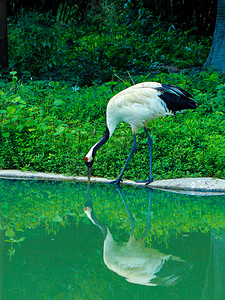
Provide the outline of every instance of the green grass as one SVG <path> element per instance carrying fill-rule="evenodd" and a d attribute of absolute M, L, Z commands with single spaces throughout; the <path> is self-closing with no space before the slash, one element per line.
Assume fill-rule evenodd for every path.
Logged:
<path fill-rule="evenodd" d="M 100 86 L 86 87 L 78 89 L 77 86 L 50 81 L 32 81 L 25 83 L 21 83 L 13 72 L 11 83 L 2 83 L 0 93 L 0 141 L 1 145 L 0 154 L 0 169 L 15 169 L 52 172 L 77 175 L 86 175 L 86 168 L 84 164 L 84 157 L 90 147 L 100 139 L 105 129 L 105 112 L 108 100 L 116 93 L 127 86 L 128 82 L 111 82 Z M 225 139 L 224 135 L 225 121 L 224 97 L 225 93 L 225 77 L 215 72 L 194 72 L 183 72 L 179 74 L 161 74 L 153 76 L 149 75 L 132 78 L 137 83 L 143 81 L 157 81 L 176 84 L 192 93 L 199 106 L 196 110 L 178 114 L 176 118 L 171 116 L 151 121 L 148 126 L 154 144 L 153 157 L 153 171 L 155 179 L 171 178 L 195 176 L 211 176 L 225 178 Z M 93 169 L 93 175 L 110 178 L 117 177 L 128 155 L 132 142 L 132 135 L 129 125 L 121 123 L 110 140 L 98 151 Z M 140 129 L 138 133 L 138 150 L 123 177 L 131 179 L 146 179 L 148 175 L 148 155 L 147 142 L 144 131 Z"/>

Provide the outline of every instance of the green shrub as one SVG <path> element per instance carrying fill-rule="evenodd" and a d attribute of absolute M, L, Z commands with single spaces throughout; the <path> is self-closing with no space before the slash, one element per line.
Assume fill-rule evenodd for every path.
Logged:
<path fill-rule="evenodd" d="M 25 84 L 18 81 L 14 72 L 12 83 L 2 85 L 0 93 L 0 141 L 1 145 L 0 154 L 0 169 L 20 169 L 66 173 L 76 175 L 86 175 L 86 169 L 83 159 L 89 148 L 101 138 L 105 129 L 105 112 L 108 100 L 116 93 L 127 86 L 127 82 L 113 83 L 78 89 L 77 86 L 67 85 L 51 81 L 33 81 Z M 153 168 L 155 179 L 195 176 L 212 176 L 225 178 L 225 166 L 224 147 L 225 143 L 224 130 L 225 126 L 224 109 L 225 78 L 217 73 L 195 72 L 196 73 L 162 74 L 154 76 L 143 76 L 134 78 L 136 83 L 147 80 L 171 83 L 181 86 L 193 94 L 196 101 L 200 104 L 196 111 L 190 111 L 181 114 L 177 114 L 176 118 L 171 116 L 151 121 L 148 126 L 154 143 L 153 158 Z M 117 176 L 125 161 L 132 143 L 132 135 L 129 125 L 121 123 L 110 140 L 98 152 L 93 170 L 95 176 L 108 177 L 112 178 Z M 148 175 L 148 152 L 144 130 L 138 130 L 138 149 L 126 172 L 125 177 L 132 179 L 145 179 Z"/>
<path fill-rule="evenodd" d="M 116 93 L 128 86 L 130 82 L 156 81 L 178 85 L 192 93 L 199 104 L 197 111 L 151 121 L 149 127 L 154 143 L 153 166 L 155 179 L 186 176 L 215 176 L 224 178 L 224 113 L 225 80 L 223 75 L 212 71 L 202 72 L 189 68 L 201 66 L 205 61 L 210 47 L 210 39 L 193 37 L 192 31 L 186 32 L 176 30 L 173 26 L 167 27 L 154 19 L 149 12 L 141 11 L 137 20 L 131 22 L 122 13 L 112 19 L 107 12 L 111 10 L 106 5 L 102 19 L 93 23 L 87 28 L 71 21 L 67 24 L 53 20 L 48 16 L 35 12 L 23 13 L 9 23 L 9 50 L 10 66 L 16 70 L 11 73 L 12 79 L 7 82 L 0 82 L 0 168 L 12 168 L 65 173 L 77 175 L 86 174 L 83 158 L 91 146 L 101 138 L 105 128 L 105 112 L 108 100 Z M 125 161 L 132 142 L 132 134 L 128 124 L 119 124 L 117 130 L 110 140 L 98 153 L 94 167 L 94 176 L 116 177 Z M 148 153 L 145 134 L 141 129 L 138 135 L 138 151 L 129 166 L 125 176 L 132 179 L 145 179 L 148 175 Z M 169 74 L 169 69 L 183 72 Z M 146 22 L 149 26 L 148 30 L 144 30 Z M 118 78 L 128 77 L 119 82 Z"/>
<path fill-rule="evenodd" d="M 167 28 L 157 20 L 151 19 L 151 30 L 147 32 L 141 29 L 141 19 L 133 27 L 125 22 L 109 24 L 106 19 L 100 28 L 96 25 L 89 28 L 82 26 L 78 26 L 74 21 L 67 24 L 54 21 L 48 16 L 36 12 L 27 12 L 12 20 L 9 24 L 9 52 L 10 67 L 12 67 L 20 73 L 20 77 L 24 80 L 28 78 L 48 79 L 72 81 L 80 86 L 97 84 L 110 81 L 115 71 L 119 74 L 123 74 L 128 71 L 133 75 L 144 74 L 154 71 L 158 71 L 173 66 L 179 69 L 202 66 L 206 59 L 209 51 L 210 43 L 210 39 L 194 37 L 191 31 L 187 32 L 177 30 L 173 27 Z"/>

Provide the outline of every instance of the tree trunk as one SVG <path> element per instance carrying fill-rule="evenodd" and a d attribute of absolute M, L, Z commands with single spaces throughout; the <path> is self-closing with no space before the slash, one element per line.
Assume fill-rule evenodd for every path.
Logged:
<path fill-rule="evenodd" d="M 0 0 L 0 66 L 7 67 L 8 67 L 8 56 L 7 37 L 7 0 Z"/>
<path fill-rule="evenodd" d="M 206 62 L 204 66 L 207 67 L 211 66 L 212 67 L 219 71 L 225 72 L 225 0 L 218 0 L 217 16 L 215 29 L 213 37 L 213 41 L 211 49 L 208 57 Z"/>

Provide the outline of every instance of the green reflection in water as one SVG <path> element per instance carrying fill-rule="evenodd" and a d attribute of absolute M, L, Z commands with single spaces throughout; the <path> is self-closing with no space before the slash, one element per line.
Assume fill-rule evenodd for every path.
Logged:
<path fill-rule="evenodd" d="M 148 190 L 149 196 L 148 212 L 145 230 L 140 238 L 136 239 L 134 234 L 135 224 L 135 220 L 128 207 L 123 195 L 121 188 L 116 187 L 121 197 L 128 215 L 131 225 L 131 230 L 129 240 L 128 242 L 120 244 L 115 241 L 109 229 L 103 224 L 99 220 L 95 215 L 93 205 L 88 192 L 88 199 L 84 206 L 84 211 L 93 224 L 100 228 L 102 232 L 104 240 L 103 253 L 103 258 L 104 262 L 108 268 L 126 279 L 128 282 L 143 285 L 152 286 L 156 286 L 158 285 L 168 287 L 177 283 L 177 281 L 181 279 L 182 275 L 192 268 L 191 264 L 186 262 L 177 256 L 165 254 L 152 247 L 146 247 L 144 243 L 145 238 L 150 229 L 151 207 L 153 192 L 151 189 Z"/>
<path fill-rule="evenodd" d="M 90 197 L 87 199 L 87 185 L 77 183 L 0 180 L 0 238 L 0 299 L 157 299 L 225 299 L 224 291 L 225 279 L 225 246 L 224 237 L 225 217 L 224 196 L 208 197 L 184 195 L 155 191 L 149 199 L 149 190 L 139 188 L 121 187 L 121 194 L 115 187 L 106 185 L 91 185 Z M 178 264 L 184 261 L 187 272 L 180 271 L 178 280 L 174 280 L 170 287 L 148 286 L 127 282 L 125 278 L 110 270 L 104 262 L 103 258 L 104 240 L 101 230 L 88 219 L 83 209 L 87 200 L 91 201 L 94 208 L 96 219 L 104 226 L 108 227 L 117 246 L 125 245 L 134 232 L 135 240 L 143 236 L 145 242 L 143 248 L 147 251 L 154 248 L 158 255 Z M 132 226 L 132 216 L 135 220 L 135 227 Z M 151 206 L 148 205 L 151 197 Z"/>

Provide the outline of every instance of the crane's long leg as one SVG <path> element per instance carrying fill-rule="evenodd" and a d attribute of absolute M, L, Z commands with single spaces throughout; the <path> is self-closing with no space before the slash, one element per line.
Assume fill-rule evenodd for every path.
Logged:
<path fill-rule="evenodd" d="M 133 132 L 133 144 L 131 148 L 130 153 L 124 166 L 119 176 L 116 180 L 109 182 L 109 184 L 119 184 L 121 180 L 125 170 L 126 170 L 128 164 L 131 158 L 137 149 L 136 134 L 137 133 Z"/>
<path fill-rule="evenodd" d="M 151 206 L 153 191 L 152 189 L 148 189 L 149 195 L 148 212 L 147 217 L 147 221 L 145 226 L 145 230 L 143 234 L 140 239 L 144 239 L 149 231 L 151 227 Z M 126 210 L 128 214 L 129 219 L 131 224 L 131 233 L 130 235 L 131 237 L 134 236 L 135 219 L 134 218 L 129 209 L 121 191 L 121 189 L 118 185 L 117 189 L 119 193 L 124 204 Z"/>
<path fill-rule="evenodd" d="M 142 183 L 148 184 L 152 182 L 154 178 L 153 179 L 152 164 L 152 154 L 153 142 L 151 137 L 150 136 L 146 127 L 144 127 L 144 131 L 145 130 L 148 141 L 149 153 L 149 164 L 150 170 L 149 179 L 142 181 L 137 181 L 135 182 Z"/>
<path fill-rule="evenodd" d="M 121 197 L 124 204 L 126 210 L 128 214 L 129 219 L 131 224 L 131 234 L 129 235 L 133 236 L 134 234 L 135 220 L 129 209 L 125 200 L 122 194 L 120 187 L 118 185 L 117 189 Z"/>
<path fill-rule="evenodd" d="M 151 189 L 149 189 L 149 197 L 148 210 L 147 221 L 145 226 L 145 230 L 141 238 L 142 239 L 144 239 L 146 236 L 151 227 L 151 206 L 152 198 L 153 190 Z"/>

